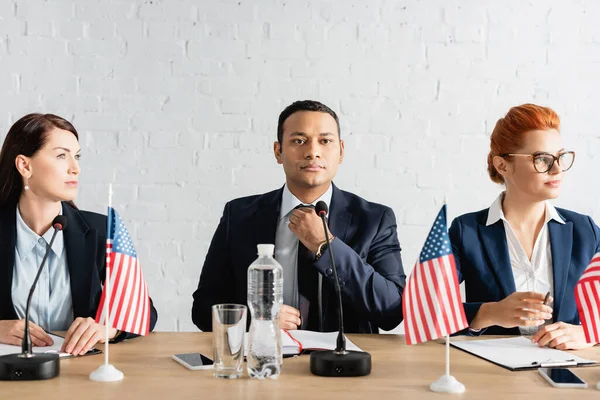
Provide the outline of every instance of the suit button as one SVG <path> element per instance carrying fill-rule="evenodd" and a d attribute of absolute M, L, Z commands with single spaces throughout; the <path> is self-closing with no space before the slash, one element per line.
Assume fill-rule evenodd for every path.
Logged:
<path fill-rule="evenodd" d="M 327 269 L 326 272 L 327 276 L 332 276 L 333 272 L 332 269 Z"/>
<path fill-rule="evenodd" d="M 345 286 L 345 282 L 341 280 L 340 280 L 339 284 L 341 288 Z"/>

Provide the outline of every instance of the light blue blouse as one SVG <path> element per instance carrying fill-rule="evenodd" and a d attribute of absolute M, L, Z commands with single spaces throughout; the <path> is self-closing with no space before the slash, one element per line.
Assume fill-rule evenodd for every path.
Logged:
<path fill-rule="evenodd" d="M 70 282 L 70 276 L 67 263 L 63 232 L 59 231 L 56 237 L 32 298 L 30 313 L 30 320 L 46 330 L 67 330 L 74 320 Z M 29 228 L 22 219 L 18 206 L 16 207 L 17 233 L 12 288 L 12 301 L 18 317 L 24 318 L 28 295 L 54 230 L 51 228 L 41 237 Z"/>

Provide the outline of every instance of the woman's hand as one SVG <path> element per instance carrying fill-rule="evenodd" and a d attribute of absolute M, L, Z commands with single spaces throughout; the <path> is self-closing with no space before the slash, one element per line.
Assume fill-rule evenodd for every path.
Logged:
<path fill-rule="evenodd" d="M 471 329 L 480 329 L 495 325 L 507 328 L 526 326 L 538 326 L 544 324 L 545 320 L 552 319 L 552 308 L 544 304 L 545 295 L 540 293 L 532 292 L 515 292 L 499 302 L 484 303 L 470 325 Z M 547 300 L 552 302 L 552 297 Z"/>
<path fill-rule="evenodd" d="M 562 350 L 572 350 L 588 348 L 593 346 L 597 343 L 587 343 L 583 329 L 583 327 L 579 325 L 574 325 L 562 322 L 558 322 L 542 327 L 532 338 L 532 342 L 537 343 L 540 347 L 545 346 Z"/>
<path fill-rule="evenodd" d="M 61 351 L 75 355 L 83 355 L 99 342 L 104 342 L 108 339 L 105 336 L 105 326 L 99 324 L 92 318 L 83 318 L 79 317 L 74 321 L 66 333 Z M 109 335 L 108 340 L 112 339 L 117 334 L 117 330 L 114 328 L 109 328 Z"/>
<path fill-rule="evenodd" d="M 24 335 L 25 323 L 24 318 L 19 320 L 4 320 L 0 321 L 0 343 L 20 346 Z M 30 335 L 33 346 L 38 346 L 40 347 L 52 345 L 54 343 L 52 338 L 40 327 L 34 323 L 30 321 L 29 326 Z"/>

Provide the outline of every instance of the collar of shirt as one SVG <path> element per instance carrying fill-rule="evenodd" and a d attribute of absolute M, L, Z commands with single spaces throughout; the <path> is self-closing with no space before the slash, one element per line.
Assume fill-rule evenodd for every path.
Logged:
<path fill-rule="evenodd" d="M 279 218 L 280 220 L 287 216 L 294 208 L 300 204 L 305 204 L 294 196 L 288 188 L 286 184 L 283 190 L 282 197 L 280 213 Z M 328 190 L 321 196 L 310 204 L 316 205 L 320 201 L 324 201 L 329 207 L 331 202 L 332 192 L 332 186 L 330 183 Z"/>
<path fill-rule="evenodd" d="M 21 260 L 26 260 L 35 247 L 39 242 L 40 237 L 46 242 L 45 243 L 49 244 L 53 234 L 54 230 L 52 227 L 41 237 L 38 234 L 31 230 L 23 220 L 18 205 L 16 206 L 16 230 L 17 236 L 16 245 L 17 251 Z M 57 234 L 52 246 L 52 250 L 57 257 L 60 257 L 64 248 L 64 243 L 63 232 L 59 231 Z M 59 215 L 62 215 L 62 204 Z"/>
<path fill-rule="evenodd" d="M 487 226 L 491 225 L 495 223 L 499 220 L 502 220 L 508 222 L 505 217 L 502 208 L 502 203 L 505 193 L 506 192 L 502 192 L 495 200 L 492 204 L 489 209 L 486 225 Z M 565 222 L 559 214 L 555 207 L 547 200 L 545 203 L 545 219 L 544 224 L 548 223 L 551 219 L 562 224 L 565 224 Z"/>

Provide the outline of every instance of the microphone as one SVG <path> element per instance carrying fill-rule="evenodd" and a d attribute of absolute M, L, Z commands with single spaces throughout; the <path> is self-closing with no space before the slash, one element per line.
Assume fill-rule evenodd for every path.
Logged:
<path fill-rule="evenodd" d="M 66 216 L 61 215 L 57 215 L 52 222 L 52 228 L 55 229 L 50 242 L 46 247 L 46 251 L 38 269 L 38 271 L 28 295 L 25 313 L 25 326 L 21 353 L 0 356 L 0 380 L 38 380 L 54 378 L 59 374 L 60 367 L 58 354 L 34 354 L 32 351 L 32 345 L 29 327 L 29 314 L 32 297 L 43 268 L 51 250 L 53 243 L 58 232 L 66 228 L 67 222 Z"/>
<path fill-rule="evenodd" d="M 331 246 L 328 246 L 331 268 L 333 272 L 335 290 L 337 297 L 337 309 L 339 330 L 336 347 L 334 351 L 328 350 L 318 351 L 310 353 L 310 367 L 311 373 L 320 376 L 327 376 L 331 377 L 340 376 L 364 376 L 369 374 L 371 370 L 371 355 L 366 352 L 359 352 L 346 350 L 346 340 L 344 335 L 343 320 L 343 313 L 341 292 L 333 252 Z M 323 201 L 319 201 L 315 207 L 315 212 L 322 220 L 324 232 L 327 242 L 330 242 L 327 226 L 326 219 L 328 212 L 327 204 Z"/>

